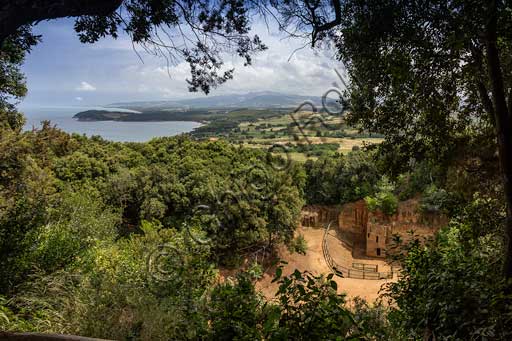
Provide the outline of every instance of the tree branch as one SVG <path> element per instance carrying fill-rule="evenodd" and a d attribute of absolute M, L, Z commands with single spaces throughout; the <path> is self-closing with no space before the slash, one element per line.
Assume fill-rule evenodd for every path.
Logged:
<path fill-rule="evenodd" d="M 493 125 L 494 127 L 495 123 L 495 117 L 494 108 L 491 100 L 488 94 L 488 93 L 487 89 L 482 81 L 477 81 L 477 89 L 481 99 L 483 105 L 490 118 Z"/>
<path fill-rule="evenodd" d="M 96 15 L 105 16 L 111 14 L 122 4 L 123 0 L 7 0 L 0 4 L 0 48 L 8 37 L 16 32 L 20 27 L 44 20 L 66 17 L 73 17 L 87 15 Z"/>
<path fill-rule="evenodd" d="M 490 99 L 488 91 L 482 79 L 485 75 L 485 71 L 483 65 L 483 54 L 481 49 L 476 47 L 475 43 L 471 43 L 470 48 L 471 54 L 474 60 L 477 71 L 476 82 L 477 89 L 483 105 L 485 110 L 488 114 L 493 126 L 495 126 L 495 114 L 493 104 L 491 99 Z"/>
<path fill-rule="evenodd" d="M 490 1 L 491 5 L 491 16 L 487 25 L 487 35 L 486 40 L 487 60 L 489 76 L 491 83 L 497 128 L 497 130 L 503 129 L 507 130 L 510 128 L 508 120 L 508 112 L 501 65 L 497 43 L 497 26 L 496 1 Z"/>
<path fill-rule="evenodd" d="M 333 21 L 329 22 L 319 25 L 313 21 L 316 21 L 316 17 L 314 12 L 316 8 L 312 9 L 309 4 L 309 1 L 305 1 L 308 7 L 313 13 L 311 13 L 312 17 L 313 30 L 312 35 L 312 48 L 315 45 L 318 33 L 329 30 L 335 27 L 341 23 L 341 5 L 340 0 L 332 0 L 332 5 L 334 9 L 335 13 L 335 18 Z"/>

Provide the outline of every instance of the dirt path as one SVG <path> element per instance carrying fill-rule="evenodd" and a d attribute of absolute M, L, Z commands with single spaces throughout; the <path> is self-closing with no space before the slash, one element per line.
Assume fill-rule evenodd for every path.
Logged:
<path fill-rule="evenodd" d="M 315 274 L 327 274 L 331 272 L 324 259 L 322 249 L 322 241 L 324 229 L 304 228 L 298 228 L 296 234 L 302 234 L 307 242 L 308 248 L 305 256 L 295 253 L 291 255 L 285 246 L 281 247 L 279 251 L 279 256 L 288 263 L 283 270 L 283 275 L 290 275 L 296 268 L 301 271 L 308 270 Z M 380 289 L 382 285 L 392 280 L 367 280 L 348 278 L 342 278 L 335 276 L 334 278 L 338 285 L 338 291 L 346 293 L 348 301 L 357 296 L 364 298 L 371 303 L 378 298 Z M 328 244 L 331 256 L 339 263 L 345 265 L 352 265 L 352 260 L 351 250 L 348 249 L 333 237 L 329 237 Z M 279 284 L 271 283 L 274 273 L 274 269 L 270 269 L 256 285 L 257 289 L 261 290 L 267 298 L 273 298 Z M 379 271 L 387 271 L 389 268 L 383 260 L 367 259 L 362 260 L 354 260 L 370 264 L 377 264 L 379 267 Z"/>

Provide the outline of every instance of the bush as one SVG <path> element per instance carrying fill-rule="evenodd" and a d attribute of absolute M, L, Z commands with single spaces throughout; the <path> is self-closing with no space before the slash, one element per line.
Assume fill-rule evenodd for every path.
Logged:
<path fill-rule="evenodd" d="M 451 222 L 450 227 L 441 230 L 435 240 L 425 244 L 417 238 L 400 247 L 401 251 L 396 257 L 402 267 L 401 274 L 397 282 L 386 285 L 385 294 L 393 303 L 389 317 L 394 329 L 399 330 L 405 335 L 403 339 L 414 339 L 435 338 L 441 340 L 511 340 L 512 332 L 509 327 L 512 319 L 511 295 L 506 295 L 506 283 L 504 278 L 495 271 L 503 266 L 501 238 L 490 234 L 472 240 L 470 228 L 464 221 Z"/>
<path fill-rule="evenodd" d="M 210 255 L 208 247 L 187 245 L 187 231 L 180 232 L 144 222 L 142 228 L 143 234 L 130 236 L 90 250 L 65 270 L 33 277 L 20 288 L 20 293 L 10 305 L 31 318 L 31 322 L 39 332 L 54 332 L 117 340 L 132 339 L 146 340 L 201 339 L 206 333 L 207 325 L 204 300 L 208 288 L 214 284 L 217 273 L 208 259 Z"/>
<path fill-rule="evenodd" d="M 260 279 L 263 275 L 263 267 L 259 263 L 255 261 L 249 267 L 246 272 L 251 278 L 256 280 Z"/>
<path fill-rule="evenodd" d="M 244 274 L 240 274 L 237 279 L 236 283 L 226 283 L 218 285 L 213 291 L 208 309 L 208 315 L 211 323 L 208 340 L 259 340 L 263 339 L 261 329 L 257 327 L 261 321 L 261 307 L 262 303 L 256 293 L 254 286 L 248 277 Z"/>
<path fill-rule="evenodd" d="M 364 333 L 364 340 L 400 340 L 405 339 L 398 335 L 399 330 L 392 328 L 392 327 L 388 318 L 389 308 L 380 299 L 373 304 L 370 304 L 360 297 L 355 297 L 352 302 L 353 304 L 351 310 L 354 316 L 355 321 Z"/>
<path fill-rule="evenodd" d="M 373 212 L 377 210 L 378 209 L 380 204 L 377 199 L 378 198 L 368 196 L 364 199 L 365 201 L 369 211 Z"/>
<path fill-rule="evenodd" d="M 299 234 L 290 244 L 288 248 L 291 254 L 295 252 L 300 254 L 305 255 L 308 248 L 307 242 L 302 234 Z"/>
<path fill-rule="evenodd" d="M 424 192 L 420 202 L 420 210 L 423 212 L 430 213 L 447 212 L 451 202 L 452 202 L 450 194 L 445 190 L 441 188 L 438 188 L 434 185 L 429 185 Z"/>
<path fill-rule="evenodd" d="M 396 213 L 398 206 L 398 199 L 393 193 L 385 192 L 379 192 L 373 197 L 365 197 L 365 201 L 370 211 L 374 211 L 378 210 L 382 211 L 386 215 L 390 216 Z"/>
<path fill-rule="evenodd" d="M 378 188 L 379 191 L 373 196 L 364 197 L 369 210 L 371 211 L 380 210 L 385 214 L 390 216 L 396 213 L 398 206 L 398 199 L 393 193 L 394 187 L 392 183 L 385 176 L 379 181 Z"/>
<path fill-rule="evenodd" d="M 389 216 L 395 214 L 397 210 L 398 206 L 398 200 L 396 196 L 392 193 L 388 192 L 382 192 L 377 195 L 380 203 L 380 208 L 384 214 L 389 215 Z"/>
<path fill-rule="evenodd" d="M 276 316 L 278 328 L 273 331 L 271 339 L 284 340 L 325 340 L 344 339 L 352 337 L 358 332 L 352 314 L 345 306 L 345 296 L 337 293 L 337 284 L 333 279 L 333 274 L 326 276 L 315 276 L 308 272 L 301 272 L 297 270 L 289 276 L 281 277 L 282 268 L 278 268 L 274 281 L 278 281 L 280 286 L 276 296 L 279 302 L 280 315 Z"/>

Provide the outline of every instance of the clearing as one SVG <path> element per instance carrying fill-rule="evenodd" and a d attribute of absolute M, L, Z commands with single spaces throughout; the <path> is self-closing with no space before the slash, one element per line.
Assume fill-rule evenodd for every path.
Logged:
<path fill-rule="evenodd" d="M 296 269 L 303 271 L 308 270 L 316 275 L 323 274 L 329 274 L 331 272 L 324 258 L 322 248 L 322 242 L 325 230 L 323 228 L 299 227 L 295 233 L 302 234 L 307 242 L 307 251 L 305 256 L 297 253 L 290 254 L 286 246 L 281 246 L 279 250 L 279 257 L 287 262 L 283 270 L 283 275 L 289 275 Z M 341 278 L 335 275 L 333 279 L 338 283 L 338 291 L 347 293 L 347 302 L 357 296 L 365 299 L 369 302 L 375 301 L 379 296 L 379 291 L 383 285 L 392 281 L 396 280 L 396 274 L 393 279 L 373 280 L 367 279 Z M 351 265 L 352 261 L 378 265 L 380 271 L 386 271 L 389 267 L 385 260 L 364 258 L 360 259 L 353 259 L 351 250 L 334 237 L 328 237 L 328 245 L 331 256 L 340 264 L 347 265 Z M 256 288 L 262 291 L 267 298 L 272 299 L 278 288 L 278 283 L 271 283 L 276 268 L 270 268 L 256 284 Z"/>

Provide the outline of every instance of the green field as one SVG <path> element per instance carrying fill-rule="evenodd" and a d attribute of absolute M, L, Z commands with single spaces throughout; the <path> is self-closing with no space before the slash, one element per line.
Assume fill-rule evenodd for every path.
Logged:
<path fill-rule="evenodd" d="M 249 108 L 221 108 L 211 109 L 206 108 L 190 110 L 176 109 L 145 110 L 140 113 L 112 112 L 101 110 L 92 110 L 79 113 L 74 116 L 80 120 L 89 121 L 113 120 L 120 121 L 172 121 L 177 120 L 196 121 L 205 123 L 189 134 L 198 139 L 204 139 L 221 138 L 233 143 L 240 144 L 255 148 L 267 149 L 274 144 L 285 146 L 292 159 L 296 161 L 304 161 L 308 159 L 315 159 L 323 155 L 338 153 L 346 154 L 356 147 L 362 147 L 369 144 L 381 143 L 383 139 L 379 136 L 373 136 L 354 127 L 347 126 L 342 117 L 329 115 L 325 113 L 316 113 L 305 111 L 295 113 L 289 108 L 247 109 Z"/>
<path fill-rule="evenodd" d="M 281 113 L 283 111 L 272 113 L 270 109 L 263 112 L 265 116 L 253 111 L 249 113 L 235 111 L 230 114 L 239 119 L 231 123 L 230 129 L 214 129 L 218 122 L 212 122 L 200 132 L 196 131 L 192 135 L 203 137 L 222 137 L 234 143 L 241 144 L 253 148 L 269 149 L 273 145 L 279 145 L 286 149 L 292 160 L 302 162 L 308 159 L 316 159 L 323 154 L 332 154 L 336 152 L 345 154 L 351 151 L 355 147 L 363 147 L 370 144 L 382 143 L 383 139 L 379 136 L 372 136 L 353 127 L 347 126 L 341 117 L 332 116 L 304 111 L 297 113 Z M 209 130 L 209 134 L 204 134 L 205 130 Z M 227 128 L 227 124 L 223 124 L 223 128 Z M 258 115 L 257 117 L 251 115 Z"/>

